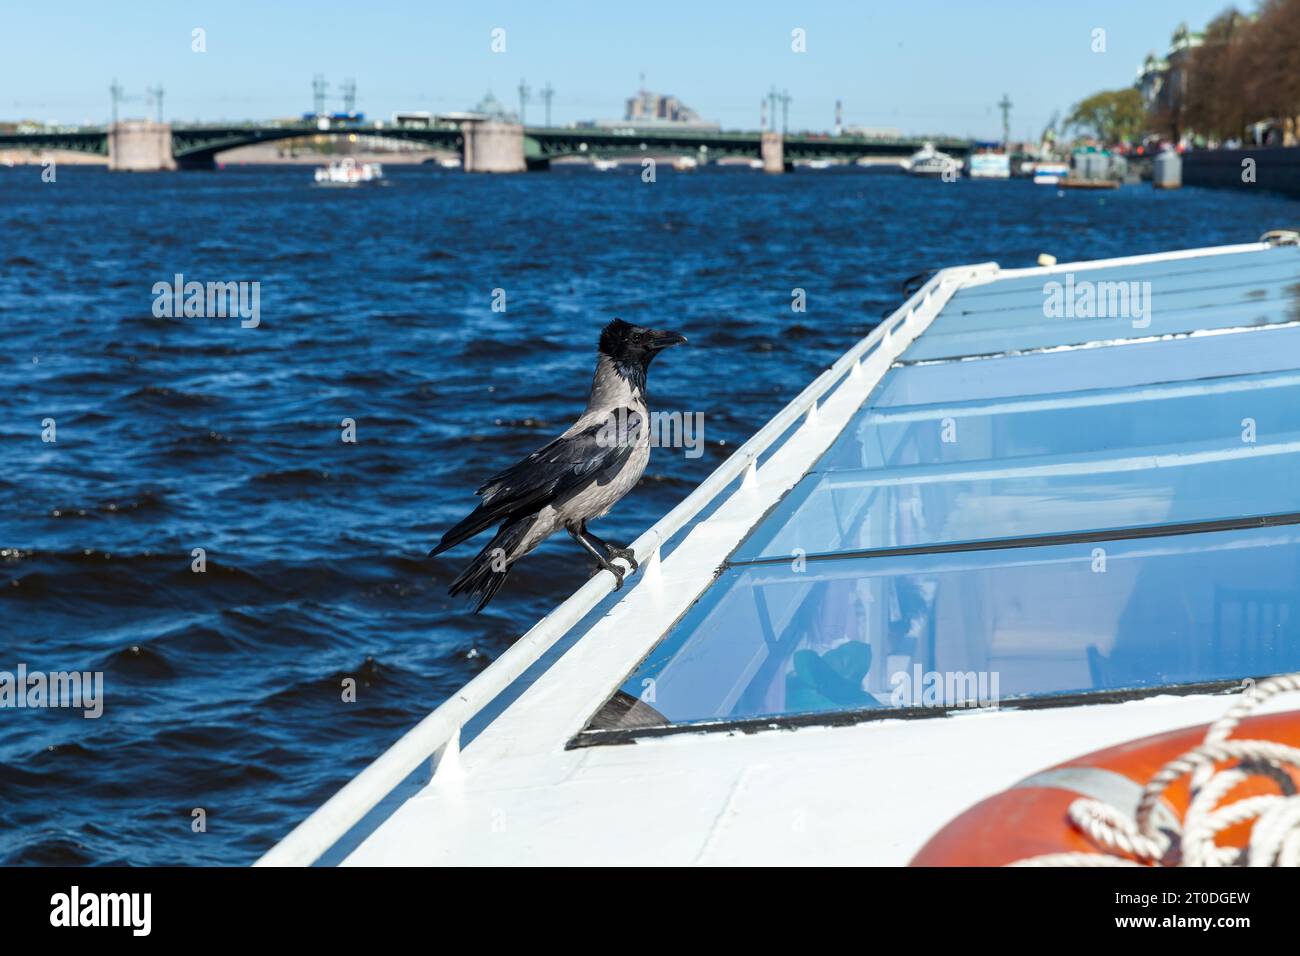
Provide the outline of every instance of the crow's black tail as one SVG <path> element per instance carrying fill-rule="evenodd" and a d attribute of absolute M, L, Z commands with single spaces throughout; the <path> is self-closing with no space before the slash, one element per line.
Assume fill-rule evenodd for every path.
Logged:
<path fill-rule="evenodd" d="M 450 595 L 467 594 L 478 601 L 475 612 L 481 611 L 493 598 L 502 586 L 512 567 L 512 561 L 508 558 L 530 521 L 505 524 L 449 586 Z"/>

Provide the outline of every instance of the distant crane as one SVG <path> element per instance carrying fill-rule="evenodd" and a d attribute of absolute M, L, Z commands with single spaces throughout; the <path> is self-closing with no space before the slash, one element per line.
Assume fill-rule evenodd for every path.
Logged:
<path fill-rule="evenodd" d="M 1040 140 L 1040 156 L 1047 156 L 1053 153 L 1058 136 L 1058 126 L 1060 119 L 1060 111 L 1054 111 L 1047 125 L 1042 132 Z"/>
<path fill-rule="evenodd" d="M 787 90 L 783 90 L 780 98 L 782 105 L 782 130 L 783 134 L 788 134 L 788 115 L 791 98 Z"/>
<path fill-rule="evenodd" d="M 346 78 L 343 84 L 344 113 L 351 117 L 355 112 L 356 98 L 356 81 L 352 78 Z"/>

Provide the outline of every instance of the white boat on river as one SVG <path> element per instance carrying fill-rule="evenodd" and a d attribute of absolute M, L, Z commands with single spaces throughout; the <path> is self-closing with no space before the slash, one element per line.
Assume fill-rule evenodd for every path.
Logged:
<path fill-rule="evenodd" d="M 1049 767 L 1084 753 L 1220 718 L 1244 681 L 1300 669 L 1300 330 L 1292 289 L 1300 270 L 1300 247 L 1257 243 L 1029 268 L 983 263 L 940 270 L 632 545 L 641 567 L 615 595 L 613 575 L 601 571 L 266 854 L 261 865 L 675 864 L 906 864 L 971 805 L 1018 786 L 1090 788 L 1133 813 L 1138 784 Z"/>
<path fill-rule="evenodd" d="M 1037 185 L 1056 185 L 1069 176 L 1069 165 L 1063 162 L 1041 161 L 1035 165 L 1033 173 L 1033 183 Z"/>
<path fill-rule="evenodd" d="M 960 177 L 962 165 L 961 161 L 944 152 L 937 150 L 932 143 L 927 142 L 906 161 L 905 168 L 909 174 L 922 177 L 941 177 L 951 180 Z"/>
<path fill-rule="evenodd" d="M 346 157 L 340 160 L 331 161 L 327 167 L 320 167 L 315 170 L 314 183 L 319 186 L 346 187 L 365 185 L 376 185 L 384 183 L 382 164 L 375 162 L 358 163 L 353 157 Z"/>

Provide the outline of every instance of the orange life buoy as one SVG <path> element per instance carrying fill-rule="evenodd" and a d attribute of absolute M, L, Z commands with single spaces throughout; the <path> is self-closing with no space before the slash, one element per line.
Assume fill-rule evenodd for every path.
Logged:
<path fill-rule="evenodd" d="M 1036 856 L 1069 852 L 1102 853 L 1102 849 L 1077 830 L 1068 819 L 1068 807 L 1080 797 L 1091 797 L 1133 812 L 1145 785 L 1164 765 L 1203 742 L 1208 724 L 1135 740 L 1095 752 L 1044 770 L 981 802 L 951 821 L 925 844 L 912 860 L 911 866 L 999 866 Z M 1269 740 L 1300 748 L 1300 710 L 1246 718 L 1238 724 L 1233 737 Z M 1163 826 L 1181 820 L 1189 803 L 1189 777 L 1183 777 L 1166 789 L 1156 811 L 1156 823 Z M 1232 799 L 1278 792 L 1278 783 L 1254 777 L 1242 782 L 1232 793 Z M 1216 838 L 1222 846 L 1244 846 L 1249 836 L 1249 822 L 1225 830 Z M 1300 771 L 1284 769 L 1296 785 L 1300 789 Z"/>

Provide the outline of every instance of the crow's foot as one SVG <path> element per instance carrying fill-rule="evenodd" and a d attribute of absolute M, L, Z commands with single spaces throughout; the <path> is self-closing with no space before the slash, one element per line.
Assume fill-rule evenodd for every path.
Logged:
<path fill-rule="evenodd" d="M 614 575 L 616 583 L 614 590 L 617 591 L 621 589 L 625 573 L 622 568 L 607 562 L 600 567 L 593 573 L 593 577 L 602 570 L 607 570 Z"/>
<path fill-rule="evenodd" d="M 631 548 L 621 548 L 607 545 L 606 549 L 611 559 L 616 558 L 622 558 L 629 566 L 633 573 L 639 569 L 639 565 Z"/>

